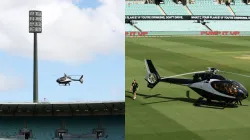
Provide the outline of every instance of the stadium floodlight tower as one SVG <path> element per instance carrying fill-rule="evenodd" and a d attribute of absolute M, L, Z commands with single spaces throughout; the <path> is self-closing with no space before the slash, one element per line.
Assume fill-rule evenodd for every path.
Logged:
<path fill-rule="evenodd" d="M 33 76 L 33 102 L 36 103 L 38 102 L 38 64 L 37 47 L 37 33 L 42 33 L 42 11 L 32 10 L 30 10 L 29 13 L 29 33 L 33 33 L 34 35 L 34 64 L 33 69 L 34 67 Z"/>

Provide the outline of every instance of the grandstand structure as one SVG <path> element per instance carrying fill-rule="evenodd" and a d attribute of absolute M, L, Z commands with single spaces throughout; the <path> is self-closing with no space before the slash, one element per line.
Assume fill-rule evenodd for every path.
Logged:
<path fill-rule="evenodd" d="M 40 103 L 0 103 L 0 139 L 24 139 L 28 137 L 28 139 L 43 140 L 59 140 L 62 134 L 63 140 L 96 140 L 98 136 L 99 139 L 112 140 L 123 140 L 125 132 L 125 101 L 118 101 L 116 102 L 104 102 L 84 103 L 80 102 L 70 103 L 50 103 L 46 102 Z"/>
<path fill-rule="evenodd" d="M 188 16 L 234 16 L 250 16 L 250 7 L 246 1 L 238 0 L 229 0 L 230 4 L 226 4 L 224 0 L 187 0 L 187 3 L 179 2 L 179 3 L 174 0 L 163 0 L 160 4 L 156 4 L 147 0 L 126 0 L 125 13 L 126 16 L 149 16 L 162 15 L 166 16 L 171 15 L 179 16 L 177 15 Z M 250 21 L 249 19 L 247 20 L 205 20 L 205 22 L 197 22 L 197 20 L 132 20 L 126 23 L 125 30 L 128 32 L 141 32 L 145 31 L 147 32 L 180 31 L 185 31 L 189 32 L 200 31 L 250 31 L 249 25 Z"/>

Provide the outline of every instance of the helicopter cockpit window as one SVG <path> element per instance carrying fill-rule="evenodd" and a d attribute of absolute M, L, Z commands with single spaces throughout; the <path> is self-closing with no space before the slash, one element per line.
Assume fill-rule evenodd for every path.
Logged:
<path fill-rule="evenodd" d="M 238 92 L 238 88 L 236 84 L 234 82 L 224 81 L 215 81 L 211 83 L 211 86 L 216 90 L 219 92 L 227 94 L 236 96 L 237 92 Z"/>
<path fill-rule="evenodd" d="M 238 90 L 242 92 L 247 93 L 247 91 L 245 87 L 241 84 L 235 81 L 232 81 L 233 84 L 237 89 Z"/>
<path fill-rule="evenodd" d="M 63 76 L 61 79 L 60 77 L 60 81 L 66 80 L 65 79 Z"/>

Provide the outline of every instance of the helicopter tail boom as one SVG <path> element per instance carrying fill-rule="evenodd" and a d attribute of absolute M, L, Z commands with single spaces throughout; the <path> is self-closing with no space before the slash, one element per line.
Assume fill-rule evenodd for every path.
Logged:
<path fill-rule="evenodd" d="M 146 80 L 148 84 L 147 87 L 149 88 L 153 88 L 157 85 L 160 80 L 161 79 L 159 74 L 153 64 L 151 60 L 147 59 L 145 59 L 145 65 L 147 70 L 147 74 L 144 79 Z"/>
<path fill-rule="evenodd" d="M 83 75 L 78 79 L 72 79 L 72 81 L 80 81 L 78 82 L 83 83 Z"/>

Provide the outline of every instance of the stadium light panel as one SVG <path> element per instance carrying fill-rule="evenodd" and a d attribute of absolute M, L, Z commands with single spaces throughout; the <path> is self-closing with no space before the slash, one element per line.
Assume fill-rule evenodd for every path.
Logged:
<path fill-rule="evenodd" d="M 41 33 L 42 31 L 42 11 L 31 10 L 30 12 L 29 10 L 29 33 Z"/>

